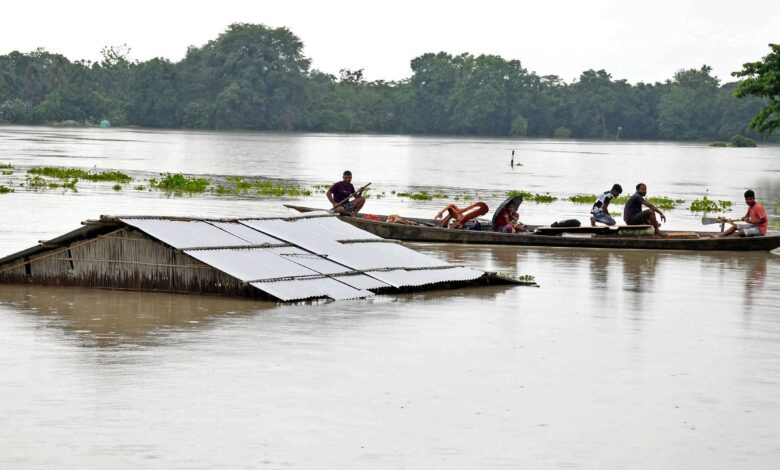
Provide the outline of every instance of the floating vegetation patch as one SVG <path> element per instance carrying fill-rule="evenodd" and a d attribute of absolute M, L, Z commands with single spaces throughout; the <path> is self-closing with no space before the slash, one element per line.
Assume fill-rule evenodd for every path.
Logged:
<path fill-rule="evenodd" d="M 160 180 L 153 178 L 149 180 L 150 186 L 157 189 L 170 192 L 183 192 L 196 193 L 205 192 L 209 185 L 209 181 L 204 178 L 190 178 L 186 177 L 181 174 L 172 174 L 168 173 Z"/>
<path fill-rule="evenodd" d="M 631 197 L 629 196 L 620 196 L 613 198 L 612 203 L 615 204 L 625 204 L 628 200 Z"/>
<path fill-rule="evenodd" d="M 267 197 L 300 196 L 308 196 L 312 194 L 311 190 L 277 181 L 248 181 L 240 177 L 227 177 L 227 181 L 233 183 L 233 188 L 220 184 L 214 187 L 213 192 L 220 195 L 231 194 L 255 194 Z"/>
<path fill-rule="evenodd" d="M 578 204 L 590 204 L 594 203 L 597 199 L 595 195 L 575 195 L 568 198 L 571 202 Z"/>
<path fill-rule="evenodd" d="M 682 204 L 686 201 L 682 199 L 674 199 L 664 196 L 656 196 L 652 197 L 646 198 L 646 202 L 647 201 L 662 209 L 673 209 L 677 206 Z"/>
<path fill-rule="evenodd" d="M 405 197 L 414 200 L 423 200 L 428 201 L 433 200 L 434 196 L 425 191 L 421 191 L 415 193 L 401 192 L 395 193 L 399 197 Z"/>
<path fill-rule="evenodd" d="M 93 173 L 89 171 L 85 171 L 81 169 L 73 168 L 47 167 L 37 167 L 26 171 L 29 174 L 44 176 L 61 179 L 80 179 L 97 182 L 110 182 L 127 183 L 133 180 L 131 177 L 121 172 L 117 171 Z"/>
<path fill-rule="evenodd" d="M 729 146 L 727 142 L 717 141 L 710 144 L 711 147 L 727 147 Z"/>
<path fill-rule="evenodd" d="M 11 175 L 14 173 L 13 170 L 0 170 L 0 172 L 1 174 L 6 176 Z"/>
<path fill-rule="evenodd" d="M 0 169 L 12 169 L 15 167 L 12 165 L 13 164 L 0 162 Z"/>
<path fill-rule="evenodd" d="M 525 199 L 529 199 L 533 197 L 533 194 L 529 192 L 516 190 L 511 190 L 506 193 L 507 198 L 508 197 L 512 197 L 521 196 L 525 201 Z"/>
<path fill-rule="evenodd" d="M 144 185 L 137 185 L 133 187 L 135 188 L 134 189 L 138 191 L 144 191 L 146 189 Z"/>
<path fill-rule="evenodd" d="M 711 200 L 704 196 L 701 200 L 697 199 L 692 202 L 690 207 L 690 211 L 695 212 L 714 212 L 723 211 L 731 207 L 732 203 L 729 201 L 725 201 L 721 200 L 717 201 Z"/>
<path fill-rule="evenodd" d="M 14 192 L 14 189 L 12 188 L 7 187 L 3 185 L 0 185 L 0 194 L 5 194 Z"/>
<path fill-rule="evenodd" d="M 506 193 L 506 197 L 513 197 L 520 196 L 526 201 L 531 201 L 537 203 L 551 203 L 557 200 L 558 198 L 547 193 L 543 194 L 535 194 L 525 191 L 511 190 Z"/>
<path fill-rule="evenodd" d="M 40 176 L 36 175 L 32 176 L 27 176 L 25 180 L 24 186 L 30 189 L 36 190 L 46 188 L 49 184 L 47 180 Z"/>
<path fill-rule="evenodd" d="M 120 184 L 116 184 L 111 188 L 115 191 L 120 191 L 122 190 L 122 186 Z"/>

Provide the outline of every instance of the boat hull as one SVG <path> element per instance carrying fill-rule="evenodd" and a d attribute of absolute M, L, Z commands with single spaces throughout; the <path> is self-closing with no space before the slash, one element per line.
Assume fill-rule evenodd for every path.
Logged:
<path fill-rule="evenodd" d="M 780 232 L 771 232 L 761 237 L 744 238 L 735 236 L 720 238 L 713 237 L 711 232 L 680 232 L 668 231 L 669 237 L 647 235 L 637 236 L 621 235 L 618 231 L 604 227 L 598 228 L 589 237 L 557 235 L 544 235 L 529 233 L 500 233 L 491 231 L 453 230 L 423 225 L 424 219 L 408 219 L 416 222 L 420 225 L 405 225 L 345 216 L 342 220 L 364 230 L 383 238 L 404 241 L 417 242 L 533 246 L 585 248 L 640 249 L 665 250 L 719 251 L 769 251 L 780 247 Z M 304 213 L 315 209 L 287 205 Z M 589 229 L 584 227 L 567 233 L 581 233 Z M 683 238 L 677 237 L 689 234 L 692 236 Z"/>

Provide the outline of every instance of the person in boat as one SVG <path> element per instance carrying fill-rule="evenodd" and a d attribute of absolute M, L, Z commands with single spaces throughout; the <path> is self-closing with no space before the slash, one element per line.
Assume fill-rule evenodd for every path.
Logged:
<path fill-rule="evenodd" d="M 730 221 L 732 226 L 721 234 L 718 235 L 725 237 L 737 232 L 740 237 L 749 237 L 762 236 L 766 234 L 768 227 L 768 217 L 766 211 L 762 205 L 755 200 L 755 194 L 753 190 L 747 190 L 744 194 L 744 198 L 748 208 L 746 215 L 736 220 L 747 222 L 748 225 L 738 228 L 734 221 Z"/>
<path fill-rule="evenodd" d="M 597 198 L 591 210 L 591 216 L 590 218 L 591 226 L 595 226 L 597 222 L 612 226 L 616 224 L 616 221 L 610 215 L 608 209 L 612 199 L 619 196 L 622 192 L 622 186 L 616 183 L 611 189 L 597 196 Z"/>
<path fill-rule="evenodd" d="M 352 177 L 352 172 L 346 169 L 343 173 L 343 180 L 335 183 L 327 190 L 326 195 L 333 207 L 333 211 L 342 215 L 347 215 L 354 216 L 358 213 L 365 203 L 365 198 L 362 196 L 365 186 L 356 191 L 354 187 L 351 183 Z M 354 200 L 350 200 L 354 195 Z"/>
<path fill-rule="evenodd" d="M 661 223 L 657 221 L 656 212 L 664 223 L 666 221 L 666 217 L 656 206 L 646 200 L 647 188 L 643 182 L 636 185 L 636 193 L 629 198 L 624 207 L 623 216 L 624 222 L 628 225 L 652 225 L 656 235 L 665 236 L 660 230 Z M 642 210 L 642 206 L 649 207 L 645 210 Z"/>
<path fill-rule="evenodd" d="M 508 204 L 499 214 L 496 220 L 496 231 L 504 233 L 519 233 L 528 232 L 528 229 L 519 220 L 519 216 L 516 205 Z"/>

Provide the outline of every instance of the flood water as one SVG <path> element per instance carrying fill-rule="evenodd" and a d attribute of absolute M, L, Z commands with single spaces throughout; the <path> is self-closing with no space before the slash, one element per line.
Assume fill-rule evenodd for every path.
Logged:
<path fill-rule="evenodd" d="M 718 253 L 556 249 L 426 244 L 411 244 L 425 254 L 478 269 L 532 274 L 541 287 L 494 287 L 378 297 L 374 300 L 290 305 L 225 298 L 0 284 L 0 468 L 486 468 L 775 469 L 780 461 L 780 258 L 775 253 Z M 335 182 L 348 167 L 358 185 L 371 181 L 374 194 L 385 192 L 386 198 L 368 200 L 368 212 L 432 216 L 449 200 L 412 201 L 392 195 L 392 191 L 443 189 L 447 194 L 470 194 L 494 206 L 510 188 L 564 197 L 605 191 L 616 181 L 628 190 L 640 181 L 647 183 L 650 194 L 685 199 L 688 203 L 667 212 L 669 229 L 701 229 L 700 216 L 687 210 L 690 201 L 705 196 L 734 202 L 733 215 L 746 212 L 741 193 L 752 187 L 777 225 L 780 200 L 780 146 L 745 149 L 710 148 L 703 144 L 555 141 L 425 137 L 236 133 L 0 127 L 0 163 L 14 164 L 13 174 L 0 177 L 0 184 L 16 186 L 16 192 L 0 196 L 0 258 L 78 227 L 80 221 L 104 214 L 223 216 L 286 215 L 282 202 L 328 207 L 322 194 L 296 199 L 202 195 L 181 198 L 131 188 L 163 173 L 274 178 L 307 186 Z M 31 192 L 19 187 L 28 168 L 43 165 L 122 170 L 137 180 L 117 193 L 110 184 L 79 182 L 77 193 L 54 190 Z M 588 206 L 559 201 L 552 204 L 523 203 L 520 217 L 530 224 L 566 218 L 587 219 Z M 522 166 L 509 167 L 511 148 Z"/>

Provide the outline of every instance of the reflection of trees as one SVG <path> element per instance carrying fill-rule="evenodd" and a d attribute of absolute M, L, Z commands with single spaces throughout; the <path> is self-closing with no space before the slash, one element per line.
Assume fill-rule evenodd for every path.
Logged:
<path fill-rule="evenodd" d="M 225 315 L 248 314 L 261 309 L 274 308 L 276 304 L 234 298 L 158 293 L 148 293 L 75 288 L 16 285 L 5 285 L 0 292 L 0 302 L 21 313 L 42 317 L 44 327 L 57 327 L 77 337 L 84 346 L 108 347 L 129 344 L 152 344 L 164 341 L 170 332 L 202 327 Z"/>

